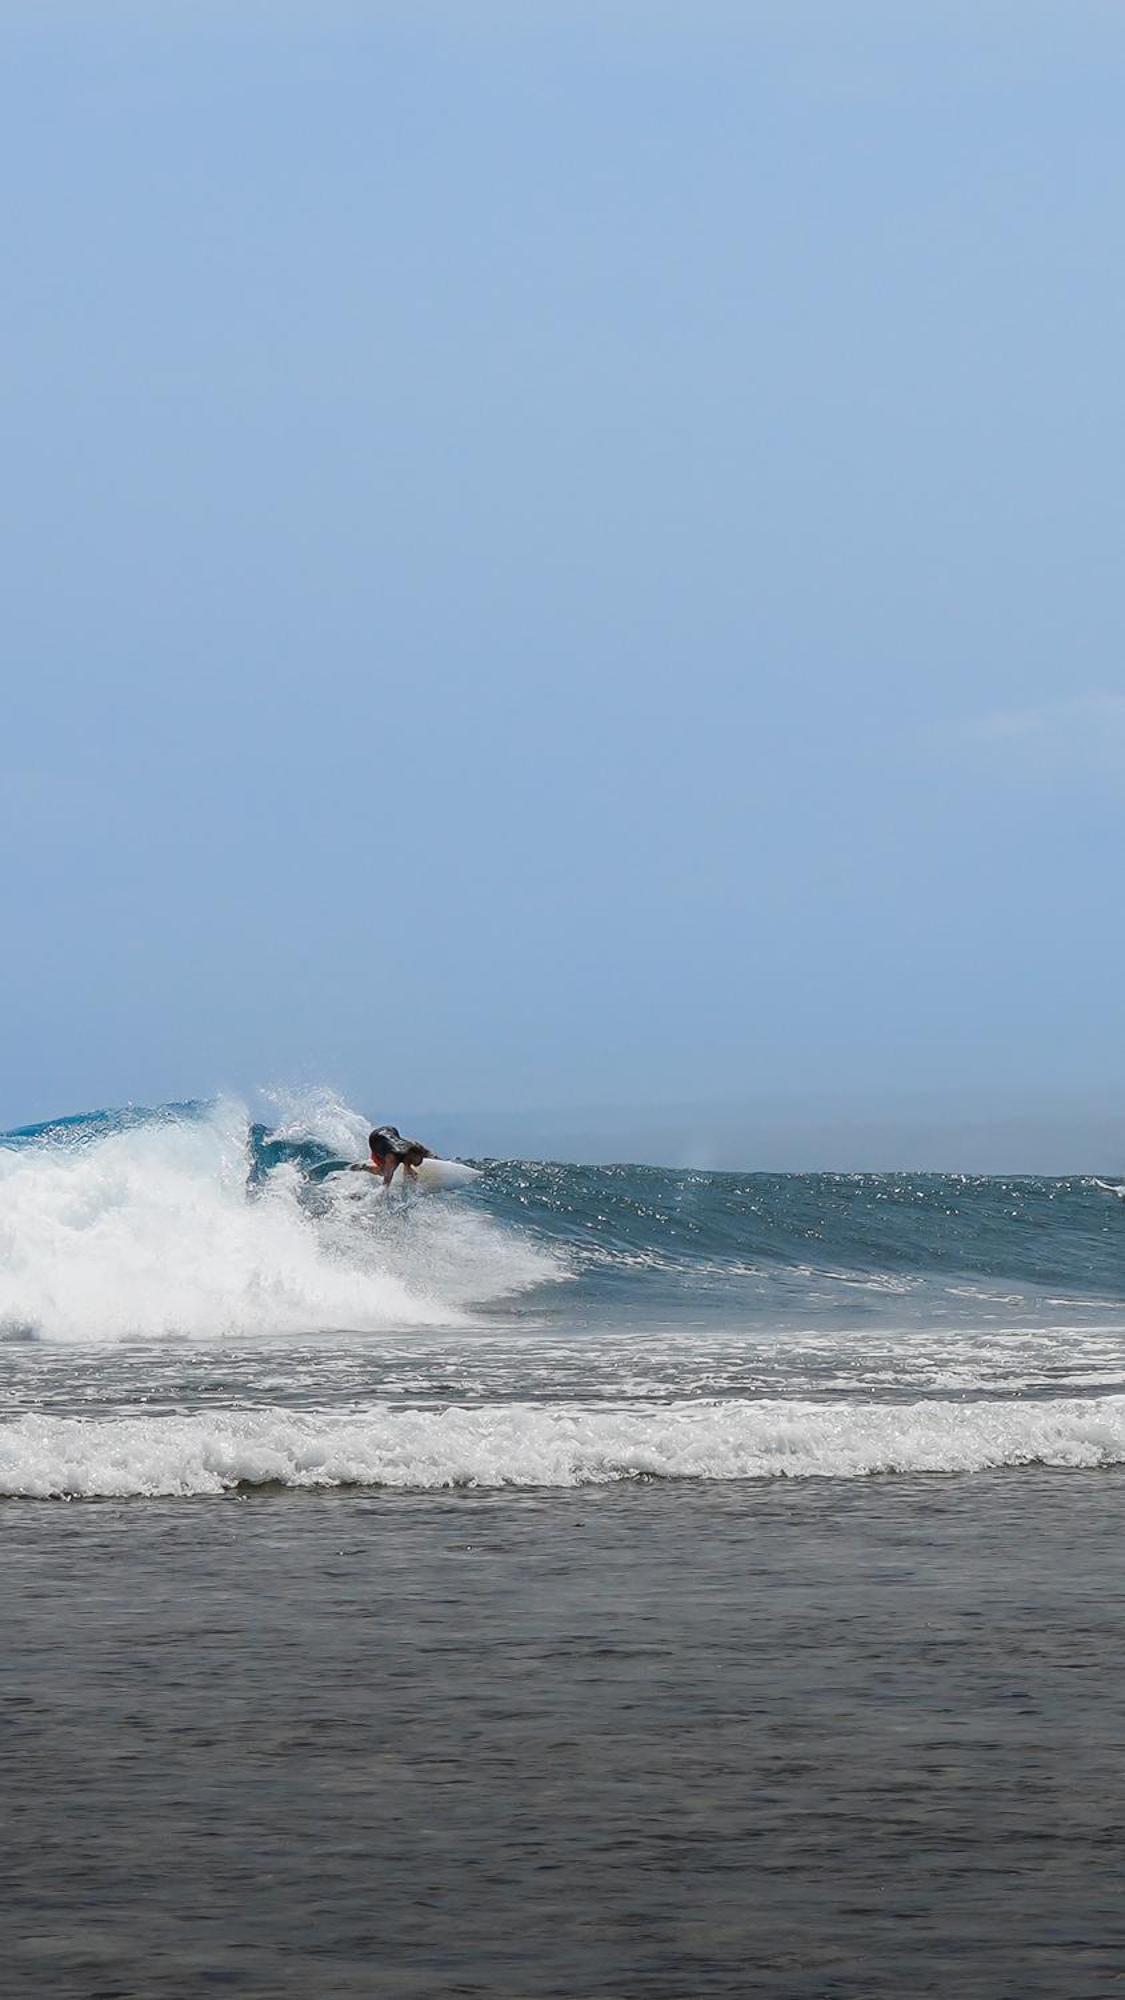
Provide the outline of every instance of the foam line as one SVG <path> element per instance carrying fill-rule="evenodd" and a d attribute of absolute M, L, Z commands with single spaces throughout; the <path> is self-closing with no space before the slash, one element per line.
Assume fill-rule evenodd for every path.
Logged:
<path fill-rule="evenodd" d="M 877 1474 L 968 1473 L 1009 1466 L 1096 1467 L 1125 1463 L 1125 1395 L 1102 1398 L 848 1405 L 784 1400 L 737 1400 L 626 1407 L 514 1404 L 417 1410 L 378 1404 L 344 1414 L 273 1407 L 214 1413 L 83 1418 L 25 1415 L 0 1428 L 0 1494 L 35 1498 L 215 1495 L 243 1486 L 439 1488 L 570 1488 L 640 1477 L 717 1481 L 787 1478 L 855 1479 Z"/>

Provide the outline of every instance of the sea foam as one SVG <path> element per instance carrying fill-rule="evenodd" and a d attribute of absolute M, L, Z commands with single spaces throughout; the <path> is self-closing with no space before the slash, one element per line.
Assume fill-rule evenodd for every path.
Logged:
<path fill-rule="evenodd" d="M 158 1336 L 281 1335 L 457 1323 L 479 1303 L 512 1295 L 562 1273 L 562 1260 L 480 1212 L 448 1200 L 387 1203 L 367 1181 L 341 1175 L 339 1195 L 327 1190 L 313 1211 L 297 1167 L 282 1166 L 252 1185 L 249 1119 L 242 1105 L 224 1101 L 196 1113 L 0 1144 L 0 1334 L 99 1342 Z"/>
<path fill-rule="evenodd" d="M 827 1404 L 777 1399 L 594 1408 L 575 1403 L 411 1409 L 382 1404 L 343 1413 L 273 1407 L 177 1415 L 79 1418 L 28 1414 L 0 1428 L 0 1494 L 33 1498 L 215 1495 L 241 1487 L 442 1489 L 447 1488 L 571 1488 L 643 1477 L 711 1481 L 866 1477 L 871 1475 L 961 1473 L 1032 1464 L 1064 1469 L 1125 1463 L 1125 1396 L 1068 1400 Z"/>

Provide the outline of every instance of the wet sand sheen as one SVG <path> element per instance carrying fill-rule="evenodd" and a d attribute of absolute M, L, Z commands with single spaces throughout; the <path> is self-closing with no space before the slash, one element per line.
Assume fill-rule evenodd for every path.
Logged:
<path fill-rule="evenodd" d="M 5 1882 L 0 1944 L 20 1996 L 326 1996 L 489 1995 L 511 2000 L 673 2000 L 673 1996 L 1080 1996 L 1106 1993 L 1125 1972 L 1120 1754 L 1125 1732 L 1120 1562 L 1121 1475 L 1023 1472 L 970 1478 L 708 1487 L 646 1485 L 547 1495 L 305 1495 L 59 1508 L 6 1502 Z"/>

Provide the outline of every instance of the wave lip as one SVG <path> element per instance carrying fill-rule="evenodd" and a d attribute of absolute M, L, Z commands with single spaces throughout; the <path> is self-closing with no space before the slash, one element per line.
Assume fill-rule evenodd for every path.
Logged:
<path fill-rule="evenodd" d="M 579 1404 L 511 1404 L 419 1410 L 379 1404 L 341 1414 L 274 1407 L 178 1415 L 81 1418 L 26 1415 L 0 1427 L 0 1496 L 29 1498 L 189 1497 L 263 1486 L 314 1489 L 365 1487 L 425 1491 L 455 1488 L 575 1488 L 643 1477 L 705 1481 L 865 1477 L 878 1474 L 960 1474 L 1027 1465 L 1076 1469 L 1125 1464 L 1125 1395 L 1100 1398 L 856 1405 L 767 1399 L 598 1407 Z"/>

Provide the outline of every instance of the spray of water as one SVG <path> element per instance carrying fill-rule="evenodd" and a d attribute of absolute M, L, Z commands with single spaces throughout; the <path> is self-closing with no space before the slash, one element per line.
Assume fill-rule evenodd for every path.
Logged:
<path fill-rule="evenodd" d="M 476 1208 L 441 1199 L 396 1206 L 365 1180 L 345 1176 L 313 1205 L 298 1167 L 283 1164 L 255 1184 L 251 1174 L 250 1122 L 244 1105 L 227 1100 L 196 1112 L 109 1127 L 92 1123 L 30 1142 L 0 1143 L 0 1332 L 70 1341 L 169 1336 L 276 1335 L 459 1323 L 479 1304 L 515 1294 L 561 1274 L 558 1259 Z M 311 1111 L 315 1137 L 335 1147 L 363 1118 L 324 1097 Z M 292 1108 L 288 1130 L 297 1136 L 301 1111 Z"/>

